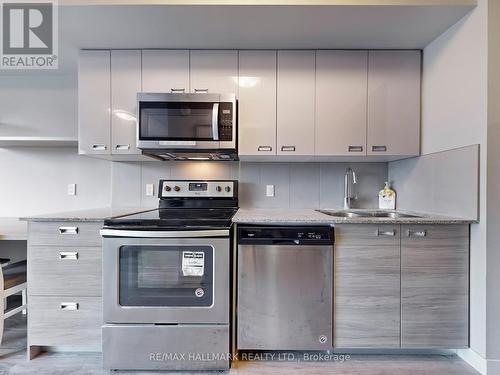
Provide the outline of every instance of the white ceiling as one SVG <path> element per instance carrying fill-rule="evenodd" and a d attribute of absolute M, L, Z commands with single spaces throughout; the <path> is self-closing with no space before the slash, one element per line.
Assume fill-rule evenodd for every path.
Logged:
<path fill-rule="evenodd" d="M 456 0 L 439 3 L 424 1 L 419 5 L 403 5 L 349 6 L 341 5 L 281 6 L 265 5 L 261 6 L 179 5 L 115 5 L 59 6 L 59 35 L 60 73 L 72 72 L 76 67 L 78 49 L 86 48 L 196 48 L 275 49 L 344 48 L 348 49 L 367 48 L 379 49 L 422 48 L 474 8 L 470 1 Z"/>

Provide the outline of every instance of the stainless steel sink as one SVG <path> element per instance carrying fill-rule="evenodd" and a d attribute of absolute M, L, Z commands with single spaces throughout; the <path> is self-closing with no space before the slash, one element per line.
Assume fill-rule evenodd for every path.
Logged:
<path fill-rule="evenodd" d="M 361 210 L 317 210 L 317 211 L 333 217 L 355 218 L 357 217 L 361 218 L 365 217 L 384 218 L 392 218 L 390 219 L 420 217 L 416 215 L 394 212 L 380 211 L 372 210 L 374 211 L 368 210 L 365 211 Z"/>

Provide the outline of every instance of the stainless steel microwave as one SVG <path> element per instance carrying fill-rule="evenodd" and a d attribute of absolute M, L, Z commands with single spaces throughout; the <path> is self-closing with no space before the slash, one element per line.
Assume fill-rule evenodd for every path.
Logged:
<path fill-rule="evenodd" d="M 237 160 L 236 98 L 234 94 L 219 94 L 197 93 L 192 94 L 176 93 L 138 93 L 137 147 L 147 154 L 166 160 Z"/>

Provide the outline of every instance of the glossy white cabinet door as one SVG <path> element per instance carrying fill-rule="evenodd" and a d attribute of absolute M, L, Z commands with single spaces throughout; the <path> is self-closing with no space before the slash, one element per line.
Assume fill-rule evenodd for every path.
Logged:
<path fill-rule="evenodd" d="M 142 50 L 142 92 L 168 92 L 166 93 L 175 92 L 189 92 L 189 50 Z"/>
<path fill-rule="evenodd" d="M 366 138 L 367 80 L 368 68 L 367 63 L 368 55 L 367 51 L 335 51 L 317 50 L 316 55 L 316 115 L 315 138 L 315 154 L 325 156 L 361 156 L 366 155 Z"/>
<path fill-rule="evenodd" d="M 191 90 L 192 94 L 198 92 L 203 93 L 226 93 L 237 94 L 238 60 L 238 52 L 234 50 L 192 50 L 190 53 L 190 64 Z"/>
<path fill-rule="evenodd" d="M 276 51 L 239 51 L 239 155 L 276 155 Z"/>
<path fill-rule="evenodd" d="M 112 50 L 111 55 L 111 114 L 112 154 L 140 154 L 141 152 L 136 148 L 137 100 L 137 93 L 141 91 L 141 50 Z"/>
<path fill-rule="evenodd" d="M 420 104 L 421 56 L 420 51 L 369 51 L 368 83 L 368 120 L 367 137 L 368 155 L 419 155 L 420 149 Z"/>
<path fill-rule="evenodd" d="M 277 72 L 277 135 L 278 155 L 314 155 L 315 84 L 315 51 L 278 51 Z"/>
<path fill-rule="evenodd" d="M 95 51 L 85 50 L 80 52 L 78 78 L 78 113 L 79 129 L 78 133 L 79 143 L 79 154 L 96 155 L 110 154 L 111 135 L 110 122 L 110 99 L 111 95 L 110 74 L 110 51 Z"/>

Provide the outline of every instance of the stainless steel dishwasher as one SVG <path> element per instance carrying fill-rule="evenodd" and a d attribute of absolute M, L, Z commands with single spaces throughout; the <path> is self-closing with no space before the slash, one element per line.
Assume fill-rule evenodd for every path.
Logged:
<path fill-rule="evenodd" d="M 237 308 L 237 348 L 241 350 L 327 350 L 332 348 L 332 318 L 333 228 L 324 226 L 238 226 Z"/>

